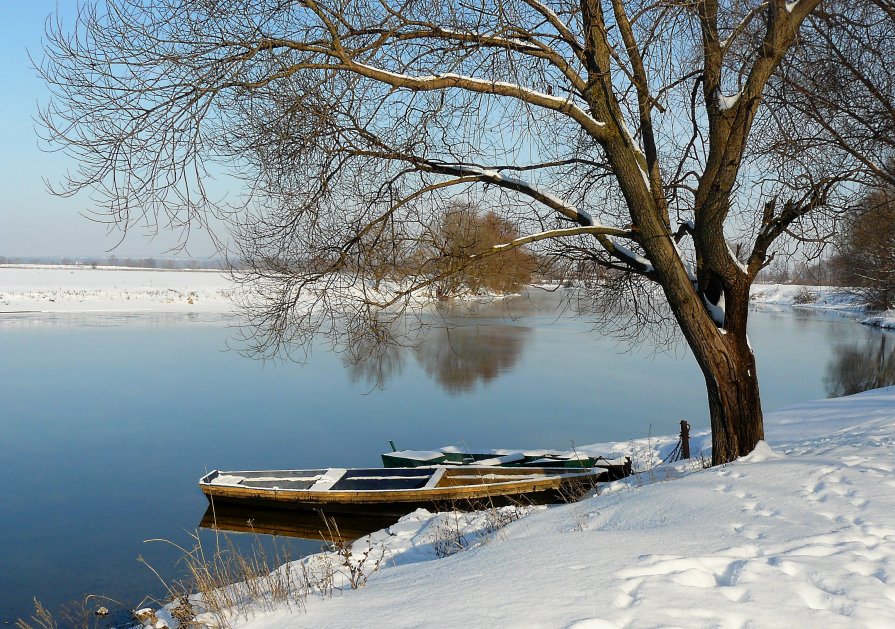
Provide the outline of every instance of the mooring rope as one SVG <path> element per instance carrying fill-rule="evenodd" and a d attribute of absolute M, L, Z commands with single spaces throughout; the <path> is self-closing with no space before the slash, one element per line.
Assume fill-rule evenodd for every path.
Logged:
<path fill-rule="evenodd" d="M 674 449 L 662 460 L 661 464 L 681 460 L 682 456 L 682 441 L 680 437 Z"/>

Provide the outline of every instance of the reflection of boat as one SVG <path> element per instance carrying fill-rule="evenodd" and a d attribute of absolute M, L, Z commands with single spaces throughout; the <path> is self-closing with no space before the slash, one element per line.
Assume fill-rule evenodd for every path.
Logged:
<path fill-rule="evenodd" d="M 398 520 L 397 516 L 372 514 L 360 515 L 341 514 L 331 515 L 318 511 L 305 511 L 290 509 L 279 509 L 256 506 L 248 507 L 215 501 L 215 505 L 209 505 L 199 525 L 199 527 L 216 530 L 323 540 L 329 542 L 350 541 L 392 525 Z"/>
<path fill-rule="evenodd" d="M 631 461 L 629 457 L 608 458 L 601 456 L 590 456 L 572 452 L 561 452 L 545 450 L 509 450 L 467 451 L 449 445 L 438 450 L 428 451 L 400 450 L 381 454 L 385 468 L 443 465 L 462 465 L 516 467 L 569 468 L 601 468 L 607 472 L 609 481 L 623 478 L 631 474 Z"/>
<path fill-rule="evenodd" d="M 200 479 L 199 486 L 213 504 L 223 502 L 305 510 L 322 510 L 328 513 L 369 513 L 402 515 L 421 507 L 432 510 L 484 508 L 521 502 L 541 504 L 577 498 L 600 481 L 608 480 L 608 473 L 602 469 L 576 469 L 521 467 L 437 466 L 433 467 L 378 469 L 338 469 L 212 472 Z"/>

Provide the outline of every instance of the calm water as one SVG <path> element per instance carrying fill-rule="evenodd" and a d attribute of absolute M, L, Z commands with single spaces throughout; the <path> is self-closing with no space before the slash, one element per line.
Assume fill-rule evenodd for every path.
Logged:
<path fill-rule="evenodd" d="M 701 375 L 686 352 L 657 355 L 648 350 L 629 351 L 591 330 L 587 322 L 542 309 L 512 320 L 494 314 L 497 307 L 450 321 L 450 329 L 433 329 L 417 350 L 393 351 L 379 366 L 347 367 L 339 354 L 317 350 L 306 366 L 253 361 L 225 348 L 235 332 L 219 317 L 5 315 L 0 320 L 0 460 L 5 489 L 0 512 L 0 623 L 31 613 L 34 595 L 51 608 L 93 592 L 111 596 L 130 608 L 145 594 L 165 594 L 156 577 L 136 559 L 142 556 L 167 578 L 176 575 L 177 551 L 165 544 L 143 542 L 158 537 L 187 545 L 207 506 L 195 482 L 206 470 L 338 466 L 375 466 L 391 438 L 402 448 L 429 448 L 452 443 L 473 447 L 550 448 L 676 432 L 678 420 L 687 418 L 695 430 L 708 426 Z M 758 354 L 765 409 L 893 381 L 892 340 L 885 334 L 840 317 L 762 311 L 753 313 L 750 338 Z M 320 543 L 296 541 L 295 553 L 314 551 Z"/>

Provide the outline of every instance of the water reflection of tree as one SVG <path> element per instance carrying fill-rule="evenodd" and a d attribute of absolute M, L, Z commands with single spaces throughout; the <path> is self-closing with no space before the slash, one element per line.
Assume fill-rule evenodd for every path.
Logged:
<path fill-rule="evenodd" d="M 419 345 L 416 352 L 417 359 L 428 375 L 433 378 L 447 391 L 455 394 L 472 390 L 479 382 L 487 383 L 513 367 L 520 359 L 526 340 L 530 337 L 531 328 L 490 323 L 486 325 L 471 325 L 433 329 Z"/>
<path fill-rule="evenodd" d="M 838 397 L 895 384 L 895 353 L 887 348 L 887 335 L 882 334 L 877 348 L 875 341 L 868 341 L 863 347 L 853 346 L 840 346 L 835 349 L 833 358 L 827 367 L 824 381 L 828 397 Z"/>
<path fill-rule="evenodd" d="M 372 387 L 383 388 L 388 381 L 402 374 L 407 346 L 397 339 L 411 343 L 411 332 L 399 321 L 383 321 L 381 327 L 377 329 L 363 330 L 353 335 L 342 355 L 342 363 L 347 371 L 352 383 L 364 382 Z"/>
<path fill-rule="evenodd" d="M 364 382 L 372 387 L 381 388 L 385 386 L 389 380 L 400 375 L 403 371 L 405 348 L 397 345 L 380 345 L 372 346 L 368 351 L 361 351 L 359 357 L 352 353 L 346 354 L 343 358 L 343 363 L 348 373 L 352 383 Z"/>
<path fill-rule="evenodd" d="M 450 393 L 460 393 L 472 390 L 479 382 L 487 383 L 513 367 L 520 358 L 526 341 L 530 336 L 531 328 L 500 323 L 494 319 L 510 319 L 539 313 L 542 308 L 548 312 L 555 312 L 556 302 L 547 300 L 545 304 L 527 296 L 484 302 L 449 302 L 439 305 L 437 313 L 429 323 L 418 327 L 406 328 L 406 321 L 399 320 L 384 322 L 378 334 L 355 334 L 342 356 L 342 362 L 353 383 L 363 382 L 371 387 L 382 388 L 392 379 L 401 376 L 408 353 L 413 352 L 424 371 Z"/>

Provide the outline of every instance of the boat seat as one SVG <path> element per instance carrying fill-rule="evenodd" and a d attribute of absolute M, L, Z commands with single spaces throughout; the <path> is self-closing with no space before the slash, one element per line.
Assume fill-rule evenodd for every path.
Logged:
<path fill-rule="evenodd" d="M 331 487 L 331 491 L 346 490 L 350 491 L 361 490 L 394 490 L 417 489 L 425 486 L 434 472 L 433 468 L 419 468 L 393 469 L 385 468 L 373 470 L 349 470 Z"/>

